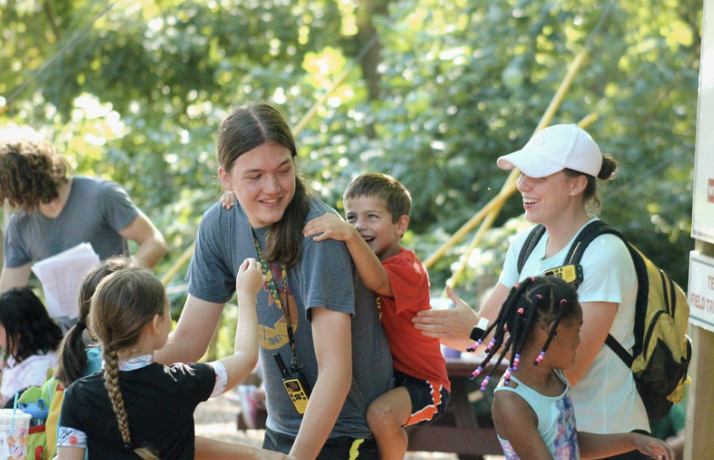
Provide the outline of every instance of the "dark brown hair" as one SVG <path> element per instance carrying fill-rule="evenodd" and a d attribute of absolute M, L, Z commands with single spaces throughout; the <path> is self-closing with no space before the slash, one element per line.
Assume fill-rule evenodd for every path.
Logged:
<path fill-rule="evenodd" d="M 33 355 L 45 353 L 56 350 L 62 338 L 62 331 L 50 318 L 46 309 L 41 300 L 28 288 L 22 287 L 10 289 L 0 294 L 0 323 L 5 328 L 6 336 L 6 348 L 3 352 L 3 362 L 7 366 L 7 360 L 12 356 L 17 364 Z"/>
<path fill-rule="evenodd" d="M 238 157 L 266 143 L 282 146 L 289 150 L 294 163 L 297 152 L 294 138 L 286 120 L 275 107 L 263 102 L 256 102 L 250 104 L 234 108 L 221 123 L 219 130 L 217 151 L 220 166 L 229 172 Z M 266 238 L 267 252 L 266 261 L 273 263 L 280 263 L 293 268 L 301 256 L 303 236 L 302 230 L 310 207 L 308 191 L 303 179 L 296 172 L 295 194 L 280 221 L 270 226 Z"/>
<path fill-rule="evenodd" d="M 147 269 L 131 267 L 120 270 L 105 277 L 98 285 L 91 302 L 91 332 L 102 342 L 103 348 L 105 388 L 107 389 L 124 444 L 133 448 L 135 453 L 145 460 L 158 460 L 157 456 L 146 447 L 136 448 L 132 446 L 129 426 L 119 382 L 118 353 L 121 349 L 133 346 L 138 342 L 144 330 L 156 315 L 164 315 L 164 308 L 167 301 L 164 285 Z"/>
<path fill-rule="evenodd" d="M 392 218 L 392 222 L 396 223 L 402 215 L 410 216 L 412 201 L 410 193 L 399 181 L 392 177 L 381 173 L 366 173 L 358 176 L 350 182 L 343 196 L 344 200 L 361 196 L 375 198 L 383 202 L 383 203 L 390 213 Z"/>
<path fill-rule="evenodd" d="M 592 212 L 598 215 L 601 207 L 601 202 L 597 192 L 597 182 L 596 178 L 588 174 L 566 168 L 564 172 L 567 176 L 573 178 L 582 175 L 587 178 L 587 184 L 583 194 L 583 199 L 586 204 L 592 201 Z M 617 163 L 612 156 L 608 154 L 604 154 L 601 168 L 598 174 L 597 179 L 604 180 L 609 180 L 614 178 L 618 166 Z"/>
<path fill-rule="evenodd" d="M 83 332 L 89 323 L 91 300 L 100 282 L 110 274 L 125 268 L 140 268 L 141 264 L 136 260 L 122 256 L 118 256 L 106 260 L 85 275 L 80 285 L 78 322 L 70 328 L 61 343 L 58 350 L 58 365 L 54 375 L 66 389 L 72 383 L 84 375 L 88 362 L 86 350 L 87 345 L 83 337 Z"/>
<path fill-rule="evenodd" d="M 67 175 L 72 172 L 70 166 L 62 156 L 57 154 L 53 145 L 40 137 L 37 133 L 28 128 L 10 127 L 0 130 L 0 203 L 7 199 L 12 206 L 17 207 L 28 213 L 32 212 L 39 203 L 47 204 L 59 196 L 58 187 L 68 181 Z"/>

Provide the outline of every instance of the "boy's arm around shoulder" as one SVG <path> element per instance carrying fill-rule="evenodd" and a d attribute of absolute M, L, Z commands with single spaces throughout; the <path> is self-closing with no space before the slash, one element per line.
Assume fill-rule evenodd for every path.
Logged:
<path fill-rule="evenodd" d="M 345 242 L 351 257 L 365 286 L 377 294 L 392 297 L 393 293 L 387 274 L 380 260 L 352 225 L 342 220 L 339 216 L 332 214 L 326 214 L 309 221 L 305 226 L 304 233 L 306 237 L 312 236 L 316 242 L 332 239 Z"/>
<path fill-rule="evenodd" d="M 511 391 L 499 391 L 494 394 L 494 400 L 492 406 L 492 416 L 498 436 L 509 442 L 521 460 L 553 460 L 553 456 L 550 452 L 538 430 L 538 417 L 527 402 L 519 395 Z"/>

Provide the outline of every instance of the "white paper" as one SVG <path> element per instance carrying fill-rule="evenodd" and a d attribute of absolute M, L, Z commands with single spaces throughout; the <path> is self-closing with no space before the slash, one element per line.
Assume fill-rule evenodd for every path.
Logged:
<path fill-rule="evenodd" d="M 63 317 L 76 318 L 78 314 L 78 298 L 81 281 L 85 274 L 100 263 L 100 259 L 89 243 L 83 243 L 56 255 L 33 264 L 32 270 L 42 283 L 45 296 L 46 306 L 51 318 Z"/>

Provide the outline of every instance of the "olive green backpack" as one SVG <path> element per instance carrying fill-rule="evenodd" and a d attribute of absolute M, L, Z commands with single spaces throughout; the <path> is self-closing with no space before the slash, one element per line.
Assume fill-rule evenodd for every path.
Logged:
<path fill-rule="evenodd" d="M 687 373 L 692 354 L 691 341 L 686 335 L 689 315 L 689 308 L 686 295 L 680 287 L 638 250 L 628 242 L 620 232 L 601 220 L 595 220 L 587 225 L 577 236 L 564 260 L 563 265 L 578 265 L 588 245 L 597 237 L 604 234 L 614 234 L 624 242 L 629 251 L 635 267 L 638 283 L 634 329 L 635 343 L 631 356 L 609 333 L 605 342 L 612 350 L 632 371 L 637 387 L 650 419 L 659 420 L 668 414 L 672 405 L 680 402 L 684 395 L 684 384 L 690 382 Z M 518 269 L 519 273 L 545 231 L 543 225 L 537 225 L 528 236 L 518 257 Z"/>

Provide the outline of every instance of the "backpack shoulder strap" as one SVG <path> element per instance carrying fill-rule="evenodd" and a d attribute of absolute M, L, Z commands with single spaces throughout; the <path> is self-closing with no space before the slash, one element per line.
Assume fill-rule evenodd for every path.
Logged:
<path fill-rule="evenodd" d="M 610 333 L 608 335 L 604 343 L 630 368 L 631 368 L 634 359 Z"/>
<path fill-rule="evenodd" d="M 604 234 L 613 234 L 617 236 L 626 243 L 626 242 L 622 234 L 617 230 L 602 220 L 595 220 L 586 225 L 578 234 L 572 244 L 565 258 L 564 264 L 579 264 L 585 251 L 590 243 L 596 238 Z"/>
<path fill-rule="evenodd" d="M 541 224 L 537 224 L 529 234 L 526 239 L 520 251 L 517 263 L 517 270 L 519 274 L 520 274 L 526 262 L 545 232 L 545 227 Z"/>
<path fill-rule="evenodd" d="M 565 259 L 567 264 L 578 264 L 580 261 L 588 245 L 597 237 L 604 234 L 613 234 L 620 238 L 626 246 L 633 257 L 634 262 L 633 250 L 623 235 L 617 230 L 602 220 L 597 220 L 588 224 L 578 235 L 572 245 Z M 610 334 L 608 334 L 605 343 L 630 369 L 634 359 L 620 343 Z M 639 295 L 638 289 L 638 306 L 640 302 Z M 636 313 L 636 317 L 642 316 Z M 636 319 L 635 325 L 639 324 Z M 638 277 L 640 276 L 638 271 Z"/>

